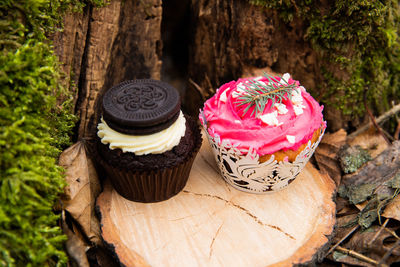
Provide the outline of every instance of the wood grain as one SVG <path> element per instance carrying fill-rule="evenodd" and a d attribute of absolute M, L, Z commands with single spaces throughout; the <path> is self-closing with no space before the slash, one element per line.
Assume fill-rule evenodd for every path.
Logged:
<path fill-rule="evenodd" d="M 314 261 L 328 242 L 328 238 L 332 233 L 335 222 L 335 203 L 331 200 L 335 190 L 334 182 L 326 175 L 322 175 L 309 163 L 296 180 L 287 188 L 279 192 L 265 195 L 249 194 L 236 190 L 225 183 L 220 176 L 208 143 L 204 143 L 196 159 L 188 182 L 183 191 L 176 196 L 164 202 L 147 204 L 131 202 L 121 197 L 107 183 L 97 202 L 101 217 L 103 239 L 114 248 L 114 251 L 122 264 L 128 266 L 213 266 L 287 266 Z"/>

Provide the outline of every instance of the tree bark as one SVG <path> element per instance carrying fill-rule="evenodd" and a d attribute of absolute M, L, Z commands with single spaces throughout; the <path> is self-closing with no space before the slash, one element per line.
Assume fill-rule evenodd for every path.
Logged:
<path fill-rule="evenodd" d="M 326 90 L 321 86 L 323 79 L 321 72 L 320 58 L 305 36 L 307 27 L 300 18 L 295 17 L 288 25 L 282 21 L 276 11 L 249 4 L 247 0 L 225 1 L 191 0 L 192 28 L 188 70 L 189 76 L 193 82 L 188 83 L 185 101 L 185 106 L 191 113 L 196 114 L 202 105 L 202 100 L 211 96 L 219 86 L 227 82 L 243 77 L 262 75 L 264 71 L 279 73 L 289 73 L 304 86 L 308 91 L 312 91 L 315 98 L 319 100 Z M 325 107 L 325 117 L 328 121 L 328 126 L 331 131 L 336 131 L 347 126 L 340 111 L 333 107 Z M 205 93 L 201 94 L 196 86 L 200 87 Z"/>
<path fill-rule="evenodd" d="M 324 92 L 324 88 L 318 88 L 322 81 L 320 59 L 305 37 L 306 26 L 301 19 L 295 17 L 289 24 L 283 22 L 276 11 L 249 4 L 248 0 L 226 1 L 190 0 L 190 10 L 185 8 L 165 10 L 168 14 L 162 14 L 163 10 L 161 0 L 139 1 L 130 1 L 112 0 L 105 7 L 97 8 L 88 5 L 82 13 L 67 14 L 64 21 L 64 31 L 55 35 L 55 49 L 63 64 L 63 69 L 66 74 L 65 84 L 71 83 L 75 98 L 76 114 L 80 117 L 77 138 L 92 136 L 98 119 L 98 99 L 104 91 L 123 80 L 142 78 L 151 78 L 167 80 L 172 76 L 176 82 L 176 74 L 168 66 L 168 72 L 161 77 L 162 43 L 161 24 L 163 19 L 180 19 L 185 26 L 180 28 L 181 34 L 165 35 L 164 38 L 175 36 L 175 42 L 186 43 L 189 48 L 189 54 L 183 57 L 188 58 L 186 67 L 179 66 L 180 73 L 184 89 L 178 88 L 183 96 L 183 108 L 190 113 L 196 116 L 204 100 L 212 95 L 220 85 L 240 77 L 259 75 L 265 71 L 279 73 L 289 72 L 307 88 L 319 101 Z M 325 107 L 325 114 L 331 132 L 347 126 L 338 109 Z M 192 17 L 189 22 L 180 18 L 187 18 L 186 12 Z M 186 35 L 188 31 L 190 35 L 186 38 L 178 38 Z"/>
<path fill-rule="evenodd" d="M 310 44 L 304 40 L 304 26 L 300 20 L 295 19 L 288 25 L 281 22 L 276 12 L 258 6 L 250 5 L 246 0 L 236 1 L 217 1 L 197 0 L 192 2 L 192 8 L 194 32 L 190 55 L 189 73 L 192 80 L 211 94 L 222 84 L 233 79 L 254 73 L 254 69 L 270 69 L 279 73 L 289 72 L 307 87 L 314 88 L 318 73 L 317 55 L 311 48 Z"/>
<path fill-rule="evenodd" d="M 97 122 L 99 118 L 99 101 L 103 93 L 112 86 L 124 80 L 140 78 L 160 78 L 161 64 L 161 50 L 162 44 L 160 31 L 162 10 L 161 5 L 161 0 L 141 1 L 130 1 L 112 0 L 104 7 L 98 8 L 88 5 L 82 13 L 67 14 L 64 20 L 64 31 L 54 36 L 55 50 L 61 61 L 63 70 L 66 75 L 65 84 L 72 83 L 70 88 L 74 88 L 74 99 L 76 115 L 80 118 L 77 133 L 78 138 L 90 137 L 94 135 Z"/>
<path fill-rule="evenodd" d="M 82 60 L 85 47 L 89 18 L 89 7 L 85 7 L 82 13 L 67 13 L 64 18 L 63 23 L 63 31 L 55 33 L 53 37 L 54 47 L 55 52 L 61 63 L 61 67 L 64 74 L 63 84 L 73 90 L 74 106 L 75 106 L 78 96 L 78 90 L 77 86 L 79 82 L 80 73 L 82 68 Z"/>

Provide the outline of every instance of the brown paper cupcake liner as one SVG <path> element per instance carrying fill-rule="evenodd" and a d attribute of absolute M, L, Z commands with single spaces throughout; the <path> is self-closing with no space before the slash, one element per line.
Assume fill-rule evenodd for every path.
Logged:
<path fill-rule="evenodd" d="M 169 199 L 180 192 L 185 186 L 189 176 L 192 165 L 202 143 L 202 139 L 200 129 L 195 121 L 190 120 L 189 124 L 192 130 L 194 140 L 194 144 L 191 153 L 190 151 L 183 161 L 174 166 L 162 168 L 157 170 L 141 171 L 140 172 L 133 170 L 117 168 L 107 163 L 99 156 L 100 163 L 105 170 L 110 181 L 116 191 L 125 198 L 132 201 L 148 203 L 153 202 L 157 202 Z"/>
<path fill-rule="evenodd" d="M 107 164 L 103 165 L 110 178 L 112 185 L 119 194 L 129 200 L 139 202 L 159 202 L 168 199 L 177 194 L 183 189 L 186 184 L 194 159 L 194 155 L 182 163 L 174 167 L 157 171 L 153 171 L 140 173 L 134 173 L 127 171 L 122 171 Z"/>

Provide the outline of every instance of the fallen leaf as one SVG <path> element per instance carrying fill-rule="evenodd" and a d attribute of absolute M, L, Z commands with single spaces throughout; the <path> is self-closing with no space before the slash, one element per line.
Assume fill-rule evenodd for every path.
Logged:
<path fill-rule="evenodd" d="M 363 165 L 363 167 L 356 172 L 358 173 L 343 176 L 342 183 L 346 186 L 359 186 L 363 184 L 372 184 L 381 185 L 396 177 L 400 172 L 400 141 L 395 141 L 393 144 L 372 160 Z"/>
<path fill-rule="evenodd" d="M 375 260 L 379 261 L 386 252 L 391 249 L 394 243 L 395 239 L 389 231 L 382 230 L 380 226 L 375 225 L 364 231 L 358 231 L 352 236 L 350 240 L 346 245 L 351 250 L 357 251 Z M 386 264 L 392 264 L 400 254 L 400 247 L 396 247 L 392 252 L 392 256 L 387 259 Z M 394 232 L 395 229 L 390 229 Z"/>
<path fill-rule="evenodd" d="M 89 247 L 83 242 L 81 238 L 76 235 L 68 226 L 66 219 L 65 213 L 66 212 L 62 211 L 62 229 L 68 238 L 65 244 L 66 248 L 66 250 L 71 259 L 75 261 L 80 267 L 88 267 L 90 266 L 86 255 L 86 251 Z"/>
<path fill-rule="evenodd" d="M 64 207 L 79 224 L 90 241 L 96 244 L 101 244 L 100 233 L 100 225 L 94 213 L 95 201 L 101 190 L 101 188 L 97 174 L 92 161 L 87 155 L 84 142 L 80 141 L 63 151 L 60 157 L 59 162 L 60 166 L 64 167 L 66 171 L 66 180 L 68 184 L 65 190 L 65 195 L 62 200 Z"/>
<path fill-rule="evenodd" d="M 400 189 L 400 172 L 398 172 L 395 177 L 386 183 L 386 185 L 392 188 L 396 189 Z"/>
<path fill-rule="evenodd" d="M 327 257 L 336 262 L 338 262 L 342 263 L 342 266 L 346 264 L 350 265 L 351 266 L 356 266 L 371 267 L 375 267 L 375 265 L 359 260 L 358 259 L 347 255 L 347 254 L 336 251 L 335 251 Z"/>
<path fill-rule="evenodd" d="M 385 253 L 386 253 L 395 245 L 396 239 L 391 233 L 395 232 L 398 228 L 392 228 L 391 231 L 386 231 L 379 226 L 375 225 L 365 230 L 357 230 L 346 240 L 340 245 L 348 250 L 363 256 L 363 260 L 354 256 L 349 255 L 339 250 L 335 251 L 327 257 L 337 262 L 339 262 L 357 266 L 377 266 L 371 262 L 379 262 Z M 392 251 L 391 255 L 379 266 L 388 266 L 398 260 L 400 253 L 400 247 L 395 247 Z"/>
<path fill-rule="evenodd" d="M 388 145 L 384 138 L 378 133 L 376 131 L 374 128 L 370 128 L 369 130 L 362 133 L 358 135 L 353 138 L 349 138 L 347 142 L 350 146 L 354 146 L 358 145 L 364 149 L 368 151 L 372 158 L 376 157 L 386 149 L 388 148 Z"/>
<path fill-rule="evenodd" d="M 358 214 L 358 224 L 364 229 L 369 228 L 376 219 L 380 218 L 379 215 L 385 206 L 391 201 L 392 197 L 389 195 L 380 194 L 376 193 L 376 185 L 372 184 L 361 184 L 363 185 L 349 187 L 341 186 L 339 189 L 339 193 L 341 197 L 345 197 L 349 198 L 349 202 L 355 205 L 360 211 Z M 386 189 L 391 190 L 390 187 Z"/>
<path fill-rule="evenodd" d="M 351 232 L 353 227 L 354 228 L 357 224 L 358 217 L 356 212 L 355 214 L 351 214 L 344 216 L 338 217 L 337 220 L 336 234 L 335 235 L 332 243 L 335 244 L 350 232 Z"/>
<path fill-rule="evenodd" d="M 362 202 L 358 204 L 355 205 L 360 211 L 364 209 L 366 207 L 368 203 L 368 201 L 363 201 L 365 202 Z"/>
<path fill-rule="evenodd" d="M 383 213 L 382 216 L 386 218 L 394 219 L 398 221 L 400 221 L 400 194 L 398 194 L 385 208 Z"/>
<path fill-rule="evenodd" d="M 378 217 L 378 214 L 377 209 L 373 208 L 370 210 L 363 210 L 360 214 L 358 220 L 359 225 L 364 229 L 366 229 L 370 227 L 375 221 Z"/>
<path fill-rule="evenodd" d="M 337 186 L 340 184 L 341 178 L 341 169 L 338 162 L 337 158 L 337 154 L 342 146 L 345 144 L 347 134 L 344 129 L 340 129 L 340 130 L 334 133 L 329 134 L 329 133 L 325 134 L 314 154 L 317 163 L 320 170 L 328 174 L 335 182 Z"/>
<path fill-rule="evenodd" d="M 359 231 L 354 234 L 351 239 L 347 244 L 349 248 L 358 251 L 362 251 L 376 254 L 377 259 L 386 252 L 391 246 L 383 242 L 390 237 L 392 237 L 392 234 L 390 232 L 381 230 L 381 226 L 375 225 L 364 231 Z M 400 246 L 395 252 L 395 254 L 400 253 Z M 377 237 L 376 234 L 380 231 L 379 235 Z M 373 243 L 369 242 L 374 238 Z"/>
<path fill-rule="evenodd" d="M 336 198 L 336 203 L 337 217 L 344 216 L 350 214 L 357 213 L 360 211 L 356 209 L 355 209 L 354 205 L 351 205 L 348 200 L 337 195 Z"/>
<path fill-rule="evenodd" d="M 353 185 L 348 185 L 350 186 L 343 185 L 339 187 L 339 191 L 338 192 L 340 196 L 344 198 L 344 197 L 348 198 L 350 203 L 353 204 L 357 204 L 361 203 L 365 201 L 373 195 L 374 190 L 378 185 L 371 183 L 365 183 L 367 184 Z"/>
<path fill-rule="evenodd" d="M 342 180 L 342 184 L 339 190 L 339 194 L 343 197 L 347 197 L 352 204 L 358 204 L 367 200 L 368 200 L 367 208 L 364 207 L 359 220 L 360 225 L 366 228 L 370 226 L 384 207 L 391 202 L 395 191 L 400 183 L 398 180 L 400 179 L 400 142 L 396 141 L 378 156 L 366 164 L 354 174 L 344 176 Z M 397 205 L 393 204 L 393 212 L 396 213 L 398 209 L 395 209 Z M 392 211 L 390 208 L 388 212 Z"/>

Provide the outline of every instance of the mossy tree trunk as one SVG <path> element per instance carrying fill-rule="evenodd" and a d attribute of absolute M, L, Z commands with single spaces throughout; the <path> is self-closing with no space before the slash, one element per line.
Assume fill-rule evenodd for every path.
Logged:
<path fill-rule="evenodd" d="M 98 104 L 101 94 L 109 87 L 124 80 L 140 78 L 160 78 L 161 64 L 161 0 L 139 1 L 141 0 L 131 1 L 112 0 L 105 7 L 97 8 L 88 5 L 82 13 L 70 13 L 64 17 L 64 30 L 53 37 L 56 52 L 63 64 L 62 68 L 66 75 L 65 83 L 70 83 L 71 90 L 75 90 L 75 111 L 80 119 L 77 129 L 77 138 L 93 136 L 98 119 Z"/>
<path fill-rule="evenodd" d="M 71 89 L 75 88 L 75 110 L 80 119 L 77 131 L 77 138 L 93 136 L 95 128 L 99 96 L 109 87 L 124 80 L 139 78 L 152 78 L 161 79 L 171 82 L 172 78 L 180 77 L 183 88 L 179 88 L 183 96 L 183 106 L 189 113 L 196 114 L 202 105 L 203 100 L 211 95 L 222 84 L 241 77 L 252 75 L 261 75 L 263 71 L 279 73 L 289 72 L 307 88 L 319 100 L 324 93 L 324 89 L 319 87 L 322 81 L 320 61 L 317 53 L 305 38 L 306 25 L 297 17 L 287 24 L 282 21 L 276 11 L 252 5 L 246 0 L 235 1 L 203 0 L 188 0 L 181 2 L 174 0 L 165 1 L 157 0 L 142 1 L 138 0 L 132 1 L 111 0 L 105 7 L 99 8 L 87 6 L 82 13 L 68 14 L 64 20 L 64 31 L 54 36 L 56 52 L 63 63 L 63 69 L 67 76 L 65 81 L 72 84 Z M 336 109 L 325 106 L 325 116 L 332 131 L 345 126 L 345 122 Z M 177 51 L 163 51 L 164 44 L 167 49 L 180 48 L 184 60 L 180 60 L 178 74 L 172 72 L 169 54 Z M 180 23 L 179 33 L 169 33 L 175 29 L 168 29 L 168 20 L 172 20 L 175 25 Z M 163 59 L 168 66 L 163 68 L 161 63 Z M 178 4 L 185 8 L 175 8 Z M 182 49 L 184 44 L 189 49 Z M 198 93 L 200 87 L 202 95 Z M 182 67 L 182 62 L 187 65 Z"/>
<path fill-rule="evenodd" d="M 287 24 L 282 21 L 276 11 L 249 4 L 247 0 L 233 1 L 224 1 L 192 0 L 191 7 L 193 29 L 190 47 L 189 77 L 210 96 L 220 85 L 231 80 L 251 75 L 262 75 L 264 71 L 268 72 L 283 73 L 288 72 L 311 92 L 316 99 L 320 100 L 324 90 L 318 87 L 322 80 L 320 60 L 317 53 L 305 38 L 306 32 L 306 25 L 297 17 Z M 345 123 L 337 109 L 327 107 L 324 114 L 329 121 L 329 127 L 333 130 L 337 130 L 343 127 Z M 200 97 L 192 85 L 185 100 L 193 110 L 198 110 Z"/>

